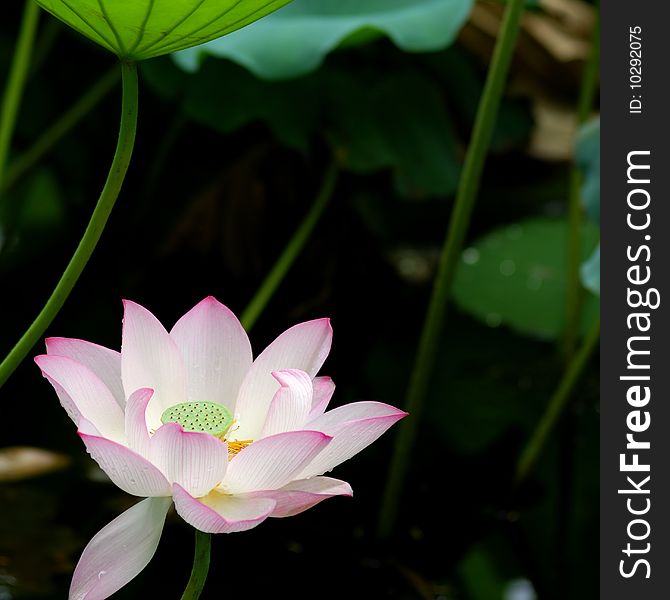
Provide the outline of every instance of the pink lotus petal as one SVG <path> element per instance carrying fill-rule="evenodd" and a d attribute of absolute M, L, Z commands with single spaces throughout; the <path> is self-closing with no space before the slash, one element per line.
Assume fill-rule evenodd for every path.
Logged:
<path fill-rule="evenodd" d="M 299 324 L 285 331 L 257 357 L 242 384 L 236 404 L 236 411 L 240 416 L 240 439 L 256 439 L 261 432 L 271 401 L 279 386 L 271 373 L 287 369 L 297 369 L 307 372 L 312 378 L 316 375 L 329 353 L 332 339 L 332 330 L 329 319 L 320 319 Z"/>
<path fill-rule="evenodd" d="M 241 384 L 252 364 L 252 351 L 248 337 L 236 316 L 225 306 L 210 296 L 199 303 L 176 323 L 170 334 L 182 354 L 187 374 L 187 393 L 189 401 L 209 401 L 221 403 L 233 410 Z"/>
<path fill-rule="evenodd" d="M 360 402 L 343 406 L 328 412 L 311 422 L 308 426 L 333 436 L 332 442 L 299 474 L 299 478 L 307 478 L 324 473 L 352 457 L 377 439 L 396 422 L 408 414 L 388 405 L 376 402 Z"/>
<path fill-rule="evenodd" d="M 61 405 L 65 410 L 67 414 L 74 423 L 78 424 L 83 417 L 81 412 L 67 392 L 61 385 L 43 372 L 43 377 L 47 379 L 56 392 Z M 35 357 L 36 362 L 39 357 Z"/>
<path fill-rule="evenodd" d="M 122 408 L 125 406 L 126 400 L 121 379 L 121 356 L 119 352 L 107 348 L 87 341 L 77 339 L 57 337 L 46 338 L 47 354 L 68 357 L 86 366 L 98 377 L 109 390 Z"/>
<path fill-rule="evenodd" d="M 96 428 L 92 423 L 84 418 L 80 418 L 79 422 L 77 424 L 77 433 L 89 435 L 97 437 L 103 437 L 102 435 Z"/>
<path fill-rule="evenodd" d="M 224 478 L 228 465 L 228 448 L 226 443 L 207 433 L 187 432 L 177 423 L 167 423 L 158 429 L 151 440 L 151 454 L 154 464 L 158 465 L 172 483 L 177 483 L 184 488 L 191 494 L 197 497 L 205 495 Z"/>
<path fill-rule="evenodd" d="M 153 395 L 153 390 L 149 388 L 141 388 L 131 394 L 127 402 L 125 413 L 125 430 L 128 447 L 144 457 L 149 459 L 149 449 L 150 437 L 146 420 L 146 412 L 148 404 Z"/>
<path fill-rule="evenodd" d="M 378 417 L 392 416 L 396 415 L 400 418 L 408 414 L 388 404 L 374 401 L 363 401 L 348 404 L 338 407 L 323 414 L 308 422 L 309 428 L 333 435 L 337 432 L 340 426 L 350 421 Z"/>
<path fill-rule="evenodd" d="M 271 403 L 261 436 L 266 437 L 273 434 L 302 429 L 307 419 L 312 403 L 312 378 L 302 370 L 291 369 L 272 373 L 276 380 L 280 383 L 281 387 L 276 393 Z"/>
<path fill-rule="evenodd" d="M 147 409 L 147 422 L 150 429 L 157 429 L 161 425 L 160 417 L 168 407 L 186 401 L 186 393 L 184 367 L 180 352 L 175 343 L 161 324 L 152 313 L 136 303 L 126 300 L 123 305 L 125 309 L 123 327 L 121 356 L 122 378 L 126 397 L 141 387 L 154 389 L 154 395 Z"/>
<path fill-rule="evenodd" d="M 70 358 L 62 356 L 41 355 L 36 357 L 35 361 L 56 391 L 63 406 L 76 424 L 82 417 L 88 420 L 105 436 L 118 441 L 125 441 L 123 411 L 108 389 L 98 377 L 89 369 L 82 364 Z"/>
<path fill-rule="evenodd" d="M 130 508 L 115 519 L 94 536 L 84 550 L 74 573 L 69 594 L 69 600 L 105 600 L 137 576 L 146 566 L 154 555 L 160 539 L 166 515 L 171 503 L 171 498 L 147 498 Z"/>
<path fill-rule="evenodd" d="M 287 484 L 327 446 L 331 438 L 323 433 L 315 431 L 296 431 L 279 434 L 261 439 L 243 449 L 230 462 L 227 473 L 222 485 L 226 492 L 234 494 L 277 489 Z"/>
<path fill-rule="evenodd" d="M 324 413 L 335 391 L 335 385 L 332 379 L 326 376 L 313 378 L 313 397 L 312 404 L 307 421 L 308 422 Z"/>
<path fill-rule="evenodd" d="M 170 483 L 156 466 L 140 455 L 126 447 L 108 439 L 84 433 L 89 428 L 85 425 L 78 432 L 92 458 L 96 461 L 101 468 L 118 487 L 129 494 L 137 496 L 169 496 L 171 492 Z"/>
<path fill-rule="evenodd" d="M 348 483 L 340 480 L 327 477 L 315 477 L 308 479 L 294 481 L 274 492 L 258 492 L 258 494 L 274 499 L 277 503 L 270 517 L 284 517 L 293 516 L 305 511 L 326 499 L 339 495 L 350 496 L 354 495 Z"/>
<path fill-rule="evenodd" d="M 187 522 L 197 529 L 207 533 L 230 533 L 248 530 L 258 525 L 270 515 L 275 506 L 274 500 L 266 498 L 247 498 L 231 496 L 217 492 L 212 492 L 207 496 L 198 500 L 176 483 L 173 490 L 173 496 L 178 514 Z"/>

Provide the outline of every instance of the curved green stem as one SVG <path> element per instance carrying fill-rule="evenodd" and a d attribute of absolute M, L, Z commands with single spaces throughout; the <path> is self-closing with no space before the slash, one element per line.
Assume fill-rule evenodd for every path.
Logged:
<path fill-rule="evenodd" d="M 246 330 L 250 330 L 263 310 L 308 240 L 325 208 L 334 192 L 337 176 L 337 167 L 333 164 L 328 168 L 321 188 L 310 210 L 290 240 L 288 244 L 252 299 L 241 316 L 240 320 Z M 196 540 L 194 561 L 190 579 L 180 600 L 195 600 L 199 598 L 206 581 L 210 560 L 211 535 L 195 530 Z"/>
<path fill-rule="evenodd" d="M 119 79 L 119 71 L 116 66 L 93 84 L 77 102 L 62 115 L 52 126 L 47 129 L 29 149 L 9 165 L 4 180 L 0 186 L 1 191 L 7 190 L 31 168 L 45 154 L 93 109 L 101 100 L 115 86 Z"/>
<path fill-rule="evenodd" d="M 582 124 L 587 120 L 593 107 L 598 88 L 600 57 L 600 28 L 599 3 L 597 0 L 595 4 L 596 6 L 594 28 L 592 33 L 591 50 L 588 60 L 584 68 L 577 107 L 577 123 Z"/>
<path fill-rule="evenodd" d="M 43 334 L 66 300 L 91 256 L 105 226 L 122 186 L 131 157 L 135 139 L 138 104 L 138 85 L 136 64 L 122 61 L 121 65 L 123 85 L 122 108 L 119 136 L 113 160 L 104 186 L 84 234 L 73 256 L 43 309 L 19 341 L 0 365 L 0 385 L 1 387 Z"/>
<path fill-rule="evenodd" d="M 411 413 L 400 425 L 396 439 L 378 525 L 378 534 L 384 538 L 390 535 L 394 524 L 415 437 L 434 364 L 452 282 L 478 191 L 483 167 L 492 136 L 504 87 L 518 32 L 525 0 L 509 0 L 506 9 L 477 113 L 471 142 L 467 153 L 445 242 L 441 253 L 439 265 L 411 376 L 404 409 Z"/>
<path fill-rule="evenodd" d="M 568 204 L 568 259 L 566 305 L 566 327 L 563 339 L 563 354 L 568 364 L 574 354 L 578 339 L 581 320 L 581 311 L 583 300 L 583 291 L 580 275 L 580 265 L 582 261 L 582 251 L 581 240 L 583 217 L 581 198 L 582 176 L 578 167 L 574 164 L 570 172 Z M 599 71 L 600 51 L 600 22 L 597 13 L 592 38 L 591 52 L 583 74 L 577 108 L 577 127 L 581 126 L 587 119 L 593 106 L 596 94 Z"/>
<path fill-rule="evenodd" d="M 312 206 L 271 270 L 266 277 L 258 290 L 242 314 L 240 320 L 246 331 L 250 330 L 295 261 L 307 242 L 334 192 L 338 170 L 334 163 L 328 168 L 321 187 Z"/>
<path fill-rule="evenodd" d="M 208 573 L 210 561 L 211 539 L 210 534 L 195 530 L 195 549 L 193 566 L 189 580 L 185 590 L 180 600 L 197 600 L 200 596 L 204 587 Z"/>
<path fill-rule="evenodd" d="M 570 363 L 559 385 L 551 398 L 545 412 L 526 445 L 517 464 L 516 471 L 516 483 L 519 484 L 524 481 L 532 469 L 543 449 L 549 434 L 555 425 L 567 403 L 574 389 L 586 367 L 592 354 L 597 347 L 600 336 L 600 321 L 598 317 L 594 323 L 583 344 Z"/>
<path fill-rule="evenodd" d="M 39 6 L 32 0 L 26 0 L 20 30 L 5 92 L 0 110 L 0 189 L 1 189 L 11 141 L 15 125 L 17 114 L 30 66 L 30 59 L 39 18 Z"/>

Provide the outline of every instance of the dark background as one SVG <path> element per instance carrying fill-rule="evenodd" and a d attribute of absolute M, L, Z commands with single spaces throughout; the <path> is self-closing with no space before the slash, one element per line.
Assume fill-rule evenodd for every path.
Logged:
<path fill-rule="evenodd" d="M 464 152 L 492 45 L 492 36 L 472 19 L 451 48 L 430 54 L 405 54 L 384 39 L 333 53 L 318 72 L 290 82 L 264 83 L 233 64 L 209 58 L 198 75 L 186 76 L 165 57 L 142 64 L 137 146 L 126 184 L 97 250 L 48 334 L 80 338 L 119 348 L 123 297 L 149 308 L 168 328 L 198 301 L 211 293 L 239 315 L 310 206 L 332 157 L 341 167 L 336 192 L 309 243 L 250 334 L 255 354 L 292 323 L 323 316 L 332 317 L 335 346 L 323 370 L 338 386 L 333 405 L 371 398 L 401 407 Z M 451 305 L 393 539 L 379 543 L 374 533 L 395 431 L 333 473 L 353 485 L 354 499 L 335 498 L 296 518 L 269 521 L 246 534 L 215 537 L 212 566 L 204 597 L 523 599 L 503 593 L 514 579 L 530 580 L 539 599 L 595 598 L 598 588 L 598 371 L 594 362 L 530 480 L 519 490 L 513 490 L 514 464 L 564 370 L 559 348 L 564 288 L 564 222 L 572 142 L 570 124 L 584 59 L 561 61 L 526 22 L 466 245 L 477 248 L 482 237 L 539 219 L 559 236 L 533 236 L 518 252 L 519 263 L 549 254 L 558 266 L 550 294 L 513 296 L 500 278 L 480 272 L 456 285 L 457 304 Z M 101 478 L 52 391 L 30 359 L 25 361 L 0 392 L 2 446 L 35 446 L 67 456 L 68 466 L 50 474 L 0 484 L 0 598 L 63 598 L 81 549 L 94 533 L 135 501 Z M 4 196 L 0 209 L 1 353 L 6 353 L 38 312 L 75 248 L 103 181 L 115 143 L 119 98 L 116 89 Z M 25 93 L 13 147 L 16 157 L 115 61 L 43 15 L 36 64 Z M 155 559 L 118 597 L 180 597 L 192 565 L 192 531 L 171 514 Z M 5 7 L 0 26 L 0 81 L 4 81 L 20 16 L 19 7 Z M 383 130 L 397 131 L 397 154 L 389 160 L 358 124 L 373 121 Z M 591 26 L 569 26 L 537 8 L 535 13 L 583 44 Z M 295 121 L 303 144 L 289 144 L 276 131 Z M 245 97 L 265 99 L 272 108 L 264 118 Z M 482 303 L 501 303 L 501 313 L 482 314 Z M 449 132 L 437 150 L 430 132 Z M 483 2 L 484 10 L 499 19 L 500 6 Z M 245 114 L 233 126 L 226 120 L 234 109 Z M 506 305 L 523 309 L 508 319 Z"/>

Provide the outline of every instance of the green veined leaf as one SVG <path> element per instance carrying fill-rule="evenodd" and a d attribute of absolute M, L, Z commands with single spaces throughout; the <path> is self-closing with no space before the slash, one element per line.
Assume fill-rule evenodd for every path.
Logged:
<path fill-rule="evenodd" d="M 374 38 L 374 32 L 379 32 L 387 36 L 401 49 L 415 52 L 440 50 L 450 44 L 468 17 L 473 4 L 473 0 L 297 0 L 267 19 L 223 39 L 177 54 L 174 59 L 186 70 L 196 70 L 202 57 L 208 55 L 227 58 L 241 64 L 260 77 L 271 79 L 289 78 L 305 74 L 317 68 L 327 54 L 343 43 L 349 44 Z"/>
<path fill-rule="evenodd" d="M 180 50 L 206 42 L 241 28 L 287 4 L 291 0 L 37 0 L 38 4 L 52 14 L 95 42 L 126 60 L 141 60 Z"/>

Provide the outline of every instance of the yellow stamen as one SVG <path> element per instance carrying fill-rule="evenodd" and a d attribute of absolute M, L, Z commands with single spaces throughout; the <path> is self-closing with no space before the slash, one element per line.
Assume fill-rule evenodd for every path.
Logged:
<path fill-rule="evenodd" d="M 229 459 L 231 459 L 236 455 L 244 448 L 251 444 L 254 440 L 238 440 L 236 441 L 227 441 L 228 449 Z"/>

